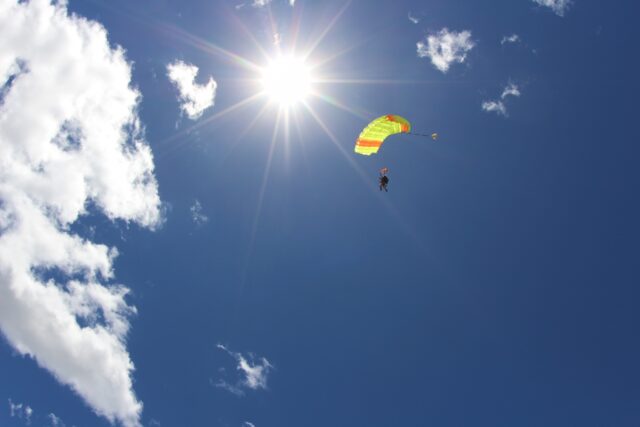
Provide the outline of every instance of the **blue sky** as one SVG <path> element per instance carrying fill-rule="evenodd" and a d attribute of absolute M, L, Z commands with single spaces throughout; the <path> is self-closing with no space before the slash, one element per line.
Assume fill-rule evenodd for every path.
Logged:
<path fill-rule="evenodd" d="M 354 426 L 636 426 L 640 421 L 640 344 L 638 340 L 638 201 L 637 59 L 634 48 L 640 36 L 633 20 L 640 8 L 631 2 L 528 0 L 457 1 L 309 0 L 76 1 L 61 2 L 0 0 L 0 384 L 0 426 Z M 261 93 L 261 70 L 279 54 L 306 57 L 313 76 L 312 92 L 304 101 L 285 107 Z M 406 116 L 417 133 L 439 132 L 438 141 L 409 135 L 392 135 L 374 157 L 353 154 L 355 139 L 368 122 L 387 113 Z M 377 191 L 378 169 L 389 167 L 389 193 Z"/>

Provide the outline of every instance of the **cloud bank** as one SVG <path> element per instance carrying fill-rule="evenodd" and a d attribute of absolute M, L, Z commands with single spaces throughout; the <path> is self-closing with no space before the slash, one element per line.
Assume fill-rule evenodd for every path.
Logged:
<path fill-rule="evenodd" d="M 471 31 L 456 32 L 443 28 L 440 32 L 428 36 L 425 41 L 419 41 L 417 44 L 417 53 L 419 58 L 429 57 L 433 65 L 443 73 L 447 73 L 452 63 L 464 63 L 468 53 L 475 45 L 474 41 L 471 38 Z"/>
<path fill-rule="evenodd" d="M 216 92 L 217 84 L 211 76 L 205 85 L 199 85 L 195 83 L 195 79 L 198 73 L 198 67 L 191 64 L 187 64 L 182 61 L 176 61 L 167 66 L 167 75 L 171 82 L 175 85 L 179 92 L 179 100 L 181 103 L 181 108 L 191 120 L 195 120 L 199 118 L 207 108 L 213 106 Z"/>
<path fill-rule="evenodd" d="M 124 301 L 129 289 L 113 282 L 112 264 L 118 250 L 84 239 L 71 231 L 71 225 L 91 209 L 108 217 L 153 228 L 161 223 L 160 206 L 151 151 L 142 139 L 137 114 L 139 93 L 130 87 L 131 70 L 122 50 L 109 45 L 106 31 L 100 24 L 68 13 L 65 2 L 0 0 L 0 231 L 0 329 L 10 344 L 21 354 L 30 357 L 81 396 L 96 413 L 127 427 L 138 427 L 142 406 L 132 388 L 133 365 L 124 342 L 129 326 L 128 317 L 136 310 Z"/>

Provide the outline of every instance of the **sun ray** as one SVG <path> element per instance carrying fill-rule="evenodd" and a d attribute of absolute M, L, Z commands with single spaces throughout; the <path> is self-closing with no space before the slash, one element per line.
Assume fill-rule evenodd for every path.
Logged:
<path fill-rule="evenodd" d="M 276 50 L 280 55 L 281 53 L 281 47 L 278 42 L 276 38 L 279 33 L 276 21 L 275 21 L 270 4 L 267 4 L 269 23 L 271 28 L 270 30 L 271 32 L 272 38 L 271 42 L 275 45 Z"/>
<path fill-rule="evenodd" d="M 260 70 L 260 67 L 248 59 L 234 53 L 178 27 L 154 18 L 143 12 L 139 12 L 129 4 L 124 3 L 116 7 L 109 2 L 98 0 L 89 0 L 96 4 L 140 24 L 157 31 L 161 32 L 186 43 L 205 52 L 217 55 L 230 61 L 235 64 L 252 71 Z"/>
<path fill-rule="evenodd" d="M 295 52 L 297 48 L 298 38 L 300 33 L 301 23 L 301 16 L 302 4 L 300 6 L 294 9 L 294 13 L 292 23 L 292 28 L 290 32 L 292 35 L 291 42 L 290 46 L 292 51 Z"/>
<path fill-rule="evenodd" d="M 306 109 L 325 133 L 343 156 L 362 179 L 364 183 L 370 182 L 370 178 L 355 161 L 351 155 L 349 154 L 338 140 L 333 134 L 328 127 L 307 102 L 302 102 Z"/>
<path fill-rule="evenodd" d="M 229 61 L 234 64 L 253 72 L 259 71 L 260 67 L 251 61 L 239 55 L 225 49 L 200 37 L 186 31 L 176 26 L 165 23 L 162 23 L 158 25 L 168 34 L 186 43 L 207 53 L 213 54 Z"/>
<path fill-rule="evenodd" d="M 284 125 L 283 129 L 284 137 L 284 161 L 288 171 L 290 159 L 290 131 L 289 133 L 290 125 L 290 115 L 291 109 L 284 109 Z"/>
<path fill-rule="evenodd" d="M 299 140 L 303 140 L 303 135 L 302 128 L 300 124 L 300 119 L 297 109 L 292 111 L 293 118 L 293 122 L 295 126 L 296 130 L 296 134 Z M 305 165 L 305 170 L 309 170 L 309 161 L 307 153 L 305 148 L 305 144 L 298 144 L 299 148 L 302 154 L 303 161 Z"/>
<path fill-rule="evenodd" d="M 268 153 L 266 165 L 264 170 L 259 194 L 256 212 L 252 225 L 251 246 L 252 248 L 257 233 L 257 229 L 261 213 L 268 180 L 271 169 L 273 157 L 275 150 L 280 125 L 281 111 L 279 111 L 276 119 Z"/>
<path fill-rule="evenodd" d="M 244 33 L 250 40 L 262 56 L 265 61 L 268 61 L 270 57 L 268 53 L 258 41 L 250 30 L 246 26 L 243 22 L 239 20 L 236 14 L 230 14 L 235 23 Z"/>
<path fill-rule="evenodd" d="M 330 78 L 327 77 L 314 80 L 314 82 L 321 84 L 348 84 L 371 85 L 411 85 L 422 84 L 426 85 L 431 84 L 442 84 L 442 81 L 432 80 L 406 80 L 384 79 L 350 79 Z M 445 82 L 451 84 L 456 83 L 467 83 L 465 82 L 460 82 L 450 81 L 452 82 Z"/>
<path fill-rule="evenodd" d="M 351 45 L 333 53 L 330 55 L 323 58 L 319 58 L 314 61 L 313 65 L 313 69 L 319 69 L 327 64 L 348 53 L 353 51 L 358 48 L 361 47 L 367 43 L 371 37 L 359 41 L 351 44 Z"/>
<path fill-rule="evenodd" d="M 318 92 L 313 92 L 312 95 L 317 98 L 333 106 L 349 113 L 363 120 L 369 120 L 372 115 L 370 112 L 362 111 L 358 111 L 353 108 L 348 106 L 327 94 L 322 94 Z"/>
<path fill-rule="evenodd" d="M 244 138 L 253 128 L 257 123 L 264 115 L 269 108 L 269 105 L 266 101 L 259 111 L 256 115 L 246 127 L 242 131 L 238 136 L 238 140 L 240 140 Z"/>
<path fill-rule="evenodd" d="M 346 10 L 350 4 L 352 0 L 348 0 L 345 4 L 340 10 L 321 34 L 313 43 L 303 56 L 305 60 L 309 58 L 320 44 L 329 32 L 335 25 L 339 20 L 342 15 Z"/>
<path fill-rule="evenodd" d="M 171 144 L 164 152 L 162 149 L 172 142 L 177 140 L 194 131 L 214 121 L 215 120 L 241 108 L 249 104 L 262 96 L 261 94 L 255 94 L 248 97 L 215 114 L 197 122 L 187 128 L 180 131 L 158 142 L 155 148 L 158 152 L 155 157 L 159 160 L 165 157 L 169 154 L 183 147 L 189 141 L 184 141 L 179 144 Z"/>
<path fill-rule="evenodd" d="M 279 110 L 275 123 L 265 167 L 263 174 L 262 181 L 258 197 L 256 212 L 253 219 L 249 244 L 247 249 L 247 253 L 243 264 L 242 275 L 240 286 L 241 287 L 240 291 L 241 293 L 246 283 L 247 275 L 256 240 L 258 226 L 262 210 L 268 180 L 270 172 L 278 134 L 280 122 L 280 118 L 281 110 Z"/>

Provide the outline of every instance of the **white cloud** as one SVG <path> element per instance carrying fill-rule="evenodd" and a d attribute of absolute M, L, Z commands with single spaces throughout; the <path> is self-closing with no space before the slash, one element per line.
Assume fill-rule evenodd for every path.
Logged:
<path fill-rule="evenodd" d="M 411 15 L 411 12 L 408 13 L 408 18 L 413 24 L 417 24 L 419 23 L 419 19 Z"/>
<path fill-rule="evenodd" d="M 245 421 L 242 426 L 243 427 L 254 427 L 256 426 L 252 423 L 248 421 Z"/>
<path fill-rule="evenodd" d="M 252 1 L 254 2 L 250 3 L 252 7 L 257 8 L 261 8 L 266 6 L 271 3 L 272 3 L 273 0 L 254 0 Z M 240 3 L 235 6 L 236 11 L 237 10 L 241 9 L 247 4 L 243 3 Z M 294 7 L 296 0 L 288 0 L 289 6 Z"/>
<path fill-rule="evenodd" d="M 515 34 L 513 34 L 509 36 L 504 36 L 501 41 L 502 46 L 503 45 L 507 43 L 516 43 L 520 41 L 520 39 L 519 35 Z"/>
<path fill-rule="evenodd" d="M 270 3 L 271 3 L 272 0 L 254 0 L 253 4 L 251 5 L 254 7 L 263 7 Z"/>
<path fill-rule="evenodd" d="M 0 328 L 7 340 L 20 354 L 29 356 L 80 395 L 97 414 L 128 427 L 138 426 L 142 407 L 132 388 L 133 366 L 124 341 L 129 327 L 128 316 L 136 311 L 124 301 L 128 291 L 123 285 L 113 284 L 112 264 L 118 250 L 85 239 L 72 232 L 69 227 L 86 213 L 89 205 L 113 220 L 120 219 L 149 227 L 157 227 L 161 223 L 160 205 L 151 150 L 142 139 L 137 114 L 139 93 L 130 87 L 131 71 L 122 49 L 110 47 L 106 31 L 100 24 L 67 13 L 66 2 L 0 0 L 0 82 L 4 95 L 0 108 Z"/>
<path fill-rule="evenodd" d="M 264 356 L 255 362 L 253 355 L 249 353 L 248 358 L 237 352 L 232 352 L 223 345 L 218 343 L 217 348 L 223 350 L 237 361 L 236 369 L 240 371 L 241 377 L 233 385 L 221 379 L 215 386 L 223 388 L 237 395 L 243 395 L 246 388 L 254 390 L 267 389 L 267 379 L 269 372 L 274 368 Z"/>
<path fill-rule="evenodd" d="M 199 226 L 203 225 L 208 222 L 209 218 L 202 212 L 202 207 L 199 201 L 195 200 L 194 204 L 190 208 L 191 216 L 194 223 Z"/>
<path fill-rule="evenodd" d="M 211 76 L 205 85 L 200 85 L 195 83 L 195 79 L 198 73 L 198 67 L 194 65 L 184 63 L 183 61 L 176 61 L 167 66 L 167 74 L 169 79 L 177 88 L 179 92 L 179 99 L 182 103 L 181 108 L 187 115 L 190 119 L 194 120 L 200 117 L 207 108 L 213 106 L 216 92 L 217 84 Z"/>
<path fill-rule="evenodd" d="M 11 399 L 8 399 L 9 406 L 10 410 L 10 415 L 13 419 L 14 417 L 24 421 L 29 426 L 31 422 L 31 418 L 33 414 L 33 411 L 31 407 L 25 404 L 21 403 L 13 403 Z"/>
<path fill-rule="evenodd" d="M 500 115 L 507 116 L 507 113 L 506 108 L 503 102 L 501 101 L 486 101 L 482 103 L 482 108 L 484 111 L 491 112 L 495 112 L 499 114 Z"/>
<path fill-rule="evenodd" d="M 506 107 L 504 100 L 510 96 L 515 97 L 519 97 L 521 93 L 517 85 L 510 83 L 503 89 L 500 100 L 496 100 L 484 101 L 482 104 L 482 109 L 487 112 L 495 112 L 499 115 L 501 115 L 506 118 L 508 115 Z"/>
<path fill-rule="evenodd" d="M 549 7 L 553 12 L 562 17 L 572 4 L 572 0 L 532 0 L 537 4 L 541 6 Z"/>
<path fill-rule="evenodd" d="M 504 99 L 508 97 L 509 96 L 519 97 L 521 94 L 519 89 L 518 86 L 512 83 L 509 83 L 504 89 L 501 95 L 501 98 Z"/>
<path fill-rule="evenodd" d="M 51 424 L 51 427 L 66 427 L 65 423 L 59 417 L 52 413 L 48 413 L 48 418 Z"/>
<path fill-rule="evenodd" d="M 454 32 L 450 32 L 447 28 L 443 28 L 439 33 L 430 35 L 426 39 L 426 43 L 420 40 L 417 44 L 417 53 L 419 57 L 430 57 L 432 63 L 436 68 L 444 73 L 448 71 L 452 63 L 462 63 L 466 60 L 467 54 L 475 45 L 471 37 L 471 31 Z"/>

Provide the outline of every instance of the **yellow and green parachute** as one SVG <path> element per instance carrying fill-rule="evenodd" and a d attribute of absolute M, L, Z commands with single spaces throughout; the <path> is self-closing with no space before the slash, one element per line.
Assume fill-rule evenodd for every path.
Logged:
<path fill-rule="evenodd" d="M 385 115 L 374 120 L 361 132 L 356 142 L 354 150 L 357 154 L 368 155 L 377 153 L 385 139 L 389 136 L 400 133 L 409 133 L 411 129 L 411 125 L 407 119 L 397 115 Z"/>

